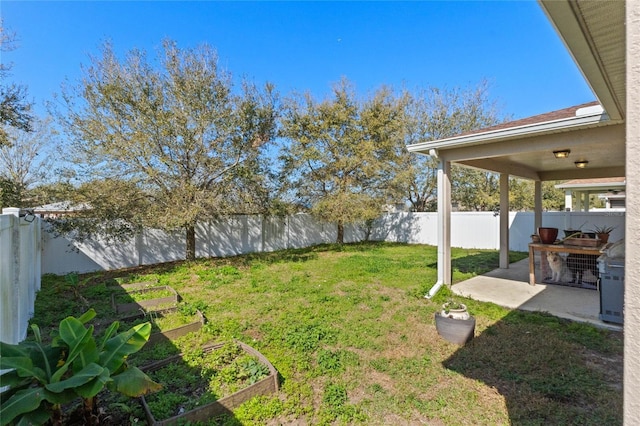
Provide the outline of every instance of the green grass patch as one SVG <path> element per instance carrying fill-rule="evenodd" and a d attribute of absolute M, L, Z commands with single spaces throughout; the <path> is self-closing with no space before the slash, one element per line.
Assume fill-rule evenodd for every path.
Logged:
<path fill-rule="evenodd" d="M 167 289 L 163 288 L 159 289 L 147 288 L 149 289 L 137 290 L 133 290 L 124 292 L 120 292 L 116 293 L 115 298 L 115 302 L 119 304 L 124 303 L 131 303 L 164 298 L 171 297 L 176 294 Z"/>
<path fill-rule="evenodd" d="M 451 295 L 445 287 L 431 301 L 423 298 L 436 280 L 437 249 L 433 246 L 386 243 L 358 243 L 254 254 L 221 259 L 206 259 L 79 276 L 74 285 L 62 277 L 44 276 L 33 322 L 44 326 L 58 323 L 62 317 L 86 310 L 85 302 L 96 308 L 100 322 L 115 316 L 108 303 L 114 284 L 149 280 L 174 288 L 183 299 L 182 308 L 186 314 L 200 308 L 208 321 L 201 331 L 169 343 L 142 350 L 131 360 L 139 364 L 179 352 L 189 351 L 209 341 L 225 341 L 236 338 L 257 349 L 270 360 L 280 374 L 280 395 L 253 399 L 212 424 L 239 425 L 286 424 L 463 424 L 486 425 L 511 424 L 554 424 L 609 425 L 622 423 L 622 334 L 538 313 L 514 311 L 492 304 L 461 298 L 477 319 L 476 338 L 462 348 L 446 342 L 436 334 L 433 315 Z M 452 250 L 453 282 L 458 282 L 497 268 L 500 261 L 498 251 L 456 249 Z M 182 380 L 196 373 L 174 373 L 165 380 Z M 511 262 L 525 258 L 527 253 L 510 253 Z M 226 377 L 220 368 L 215 377 Z M 222 393 L 218 390 L 209 391 L 210 395 Z"/>

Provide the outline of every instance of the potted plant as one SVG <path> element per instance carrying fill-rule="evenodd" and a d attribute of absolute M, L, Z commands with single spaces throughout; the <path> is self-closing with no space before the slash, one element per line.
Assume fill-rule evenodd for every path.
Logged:
<path fill-rule="evenodd" d="M 608 226 L 604 225 L 606 226 L 595 226 L 592 230 L 592 232 L 596 234 L 596 236 L 600 239 L 601 243 L 607 243 L 609 238 L 610 233 L 615 229 L 615 226 Z"/>
<path fill-rule="evenodd" d="M 548 227 L 539 227 L 538 230 L 538 234 L 540 239 L 542 243 L 547 244 L 553 244 L 555 241 L 557 237 L 558 233 L 558 228 Z"/>
<path fill-rule="evenodd" d="M 572 228 L 566 229 L 565 230 L 564 229 L 565 239 L 570 238 L 581 238 L 583 233 L 582 228 L 585 224 L 587 222 L 583 222 L 581 225 L 576 228 L 570 227 Z"/>
<path fill-rule="evenodd" d="M 436 329 L 439 335 L 449 342 L 462 345 L 469 341 L 473 338 L 475 329 L 475 318 L 470 315 L 465 304 L 452 300 L 442 304 L 442 310 L 435 313 L 435 317 Z"/>

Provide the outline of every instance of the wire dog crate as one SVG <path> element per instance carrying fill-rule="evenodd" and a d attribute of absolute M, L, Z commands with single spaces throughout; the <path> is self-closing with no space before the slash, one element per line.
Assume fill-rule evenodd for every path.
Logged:
<path fill-rule="evenodd" d="M 580 253 L 565 253 L 557 251 L 541 251 L 540 262 L 540 275 L 542 283 L 561 285 L 591 289 L 596 290 L 599 273 L 597 261 L 599 255 Z"/>
<path fill-rule="evenodd" d="M 597 262 L 598 257 L 602 254 L 600 247 L 593 247 L 557 244 L 530 243 L 529 248 L 529 264 L 530 274 L 529 283 L 533 286 L 536 282 L 546 284 L 554 284 L 596 290 L 599 273 Z"/>

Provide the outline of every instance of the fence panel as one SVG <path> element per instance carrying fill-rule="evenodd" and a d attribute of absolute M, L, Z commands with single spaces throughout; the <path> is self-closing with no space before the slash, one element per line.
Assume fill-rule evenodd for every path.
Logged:
<path fill-rule="evenodd" d="M 4 209 L 0 219 L 0 341 L 11 343 L 17 343 L 26 337 L 28 323 L 34 312 L 35 293 L 40 289 L 41 271 L 41 226 L 40 219 L 31 215 L 26 217 L 20 215 L 20 209 Z"/>
<path fill-rule="evenodd" d="M 196 230 L 196 253 L 198 257 L 222 257 L 254 252 L 278 250 L 288 248 L 301 248 L 319 244 L 336 242 L 337 228 L 335 224 L 321 223 L 308 214 L 297 214 L 284 218 L 264 218 L 260 216 L 234 216 L 199 225 Z M 80 273 L 173 261 L 183 259 L 185 255 L 184 232 L 168 233 L 163 231 L 148 229 L 129 243 L 110 245 L 103 241 L 95 241 L 75 244 L 61 237 L 55 238 L 44 227 L 42 273 L 64 274 L 75 271 Z M 438 225 L 437 213 L 414 213 L 401 212 L 384 215 L 374 221 L 369 240 L 437 245 Z M 488 249 L 499 249 L 499 217 L 491 212 L 454 212 L 451 218 L 451 243 L 453 247 Z M 556 227 L 561 230 L 582 225 L 584 231 L 603 225 L 616 226 L 610 237 L 612 242 L 624 237 L 624 212 L 600 212 L 543 212 L 543 225 Z M 511 250 L 527 251 L 531 234 L 535 232 L 533 212 L 511 212 L 509 216 L 509 245 Z M 366 236 L 366 229 L 360 225 L 345 226 L 345 243 L 363 240 Z"/>

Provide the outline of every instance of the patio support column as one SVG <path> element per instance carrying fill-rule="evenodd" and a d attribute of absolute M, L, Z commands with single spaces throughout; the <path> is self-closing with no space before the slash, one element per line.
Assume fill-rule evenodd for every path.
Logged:
<path fill-rule="evenodd" d="M 575 194 L 576 196 L 576 206 L 575 210 L 578 211 L 582 211 L 583 207 L 582 202 L 583 196 L 582 192 L 578 191 L 577 190 Z"/>
<path fill-rule="evenodd" d="M 509 175 L 504 173 L 500 174 L 500 213 L 499 217 L 500 237 L 499 262 L 499 267 L 506 269 L 509 267 L 509 209 L 510 211 L 509 202 Z"/>
<path fill-rule="evenodd" d="M 542 182 L 537 179 L 534 183 L 534 225 L 533 234 L 537 234 L 538 228 L 542 226 Z"/>
<path fill-rule="evenodd" d="M 565 211 L 570 211 L 573 209 L 572 196 L 572 191 L 570 190 L 565 190 Z"/>
<path fill-rule="evenodd" d="M 438 276 L 438 282 L 442 282 L 445 285 L 451 285 L 452 281 L 451 276 L 451 240 L 450 236 L 451 218 L 451 162 L 444 159 L 440 158 L 438 165 L 437 176 L 437 194 L 438 212 L 438 258 L 437 262 Z"/>
<path fill-rule="evenodd" d="M 590 208 L 590 193 L 591 192 L 587 191 L 585 192 L 584 193 L 584 197 L 583 206 L 584 206 L 583 210 L 586 212 L 588 212 Z"/>

